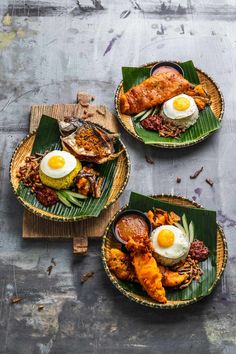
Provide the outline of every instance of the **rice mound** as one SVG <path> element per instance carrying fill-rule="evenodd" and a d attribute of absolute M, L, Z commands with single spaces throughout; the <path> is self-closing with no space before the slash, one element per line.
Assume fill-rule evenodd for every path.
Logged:
<path fill-rule="evenodd" d="M 77 160 L 77 164 L 74 170 L 73 170 L 67 175 L 63 177 L 59 178 L 54 178 L 50 177 L 43 173 L 41 169 L 39 169 L 39 176 L 42 183 L 47 186 L 58 190 L 63 189 L 68 189 L 73 183 L 73 181 L 74 179 L 82 168 L 81 162 Z"/>
<path fill-rule="evenodd" d="M 170 123 L 175 126 L 179 128 L 186 129 L 195 124 L 197 121 L 199 117 L 199 112 L 197 111 L 192 114 L 192 115 L 181 118 L 175 119 L 171 119 L 171 118 L 166 116 L 164 112 L 162 110 L 161 115 L 166 123 Z"/>

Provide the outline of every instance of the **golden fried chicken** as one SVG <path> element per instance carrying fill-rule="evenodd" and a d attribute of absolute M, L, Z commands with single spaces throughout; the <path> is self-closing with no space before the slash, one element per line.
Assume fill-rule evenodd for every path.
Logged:
<path fill-rule="evenodd" d="M 200 111 L 204 109 L 205 109 L 206 105 L 211 104 L 211 100 L 210 95 L 206 92 L 201 84 L 198 84 L 200 85 L 190 87 L 188 91 L 184 93 L 186 93 L 188 95 L 193 97 L 197 106 Z"/>
<path fill-rule="evenodd" d="M 158 302 L 162 303 L 166 303 L 167 301 L 165 294 L 165 290 L 162 284 L 162 275 L 159 269 L 155 259 L 152 254 L 153 247 L 150 240 L 148 236 L 143 238 L 138 243 L 132 239 L 127 242 L 126 245 L 127 250 L 131 251 L 131 256 L 136 275 L 140 284 L 142 285 L 143 289 L 147 292 L 149 296 Z"/>
<path fill-rule="evenodd" d="M 190 85 L 188 81 L 180 74 L 176 72 L 162 72 L 155 75 L 150 76 L 150 77 L 138 85 L 133 87 L 125 93 L 121 95 L 120 100 L 120 107 L 121 113 L 126 114 L 135 114 L 140 112 L 144 110 L 161 104 L 169 99 L 182 93 L 188 90 Z"/>
<path fill-rule="evenodd" d="M 133 263 L 137 277 L 139 282 L 150 297 L 160 303 L 166 303 L 167 301 L 165 294 L 165 290 L 162 284 L 162 275 L 156 262 L 155 258 L 148 254 L 136 253 L 133 257 Z"/>
<path fill-rule="evenodd" d="M 134 282 L 140 282 L 145 290 L 148 292 L 145 288 L 149 288 L 149 294 L 153 299 L 155 295 L 155 297 L 159 299 L 163 299 L 163 294 L 162 290 L 156 290 L 146 281 L 145 286 L 143 283 L 144 273 L 148 271 L 147 279 L 150 283 L 151 280 L 150 275 L 150 271 L 147 267 L 151 267 L 151 273 L 156 267 L 154 260 L 150 260 L 152 254 L 148 252 L 146 257 L 140 253 L 140 257 L 133 257 L 133 264 L 130 256 L 118 249 L 110 249 L 110 254 L 108 260 L 108 265 L 111 271 L 115 274 L 118 279 Z M 158 264 L 157 265 L 160 271 L 155 281 L 157 283 L 153 286 L 156 286 L 160 276 L 161 282 L 163 287 L 178 287 L 188 278 L 188 274 L 180 274 L 177 272 L 172 271 L 168 268 Z M 141 243 L 142 250 L 148 249 L 147 241 L 145 246 L 144 243 Z M 137 276 L 135 272 L 135 268 L 138 268 L 140 281 Z M 127 246 L 134 249 L 134 244 Z M 146 265 L 141 272 L 142 265 Z M 157 286 L 161 288 L 159 283 Z"/>
<path fill-rule="evenodd" d="M 161 265 L 158 265 L 159 268 L 162 274 L 162 285 L 165 287 L 177 287 L 183 283 L 188 278 L 188 274 L 179 274 L 178 272 L 174 272 L 169 269 L 168 268 Z"/>
<path fill-rule="evenodd" d="M 118 249 L 112 248 L 110 251 L 110 253 L 108 261 L 108 266 L 112 272 L 116 275 L 116 277 L 122 280 L 133 281 L 137 281 L 137 278 L 129 255 L 126 255 L 125 253 Z"/>

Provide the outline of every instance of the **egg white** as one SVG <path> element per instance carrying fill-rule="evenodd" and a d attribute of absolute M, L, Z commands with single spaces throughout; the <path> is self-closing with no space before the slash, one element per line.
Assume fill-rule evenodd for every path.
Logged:
<path fill-rule="evenodd" d="M 178 228 L 172 225 L 164 225 L 159 227 L 158 227 L 152 231 L 151 239 L 154 249 L 155 252 L 161 256 L 173 259 L 178 258 L 182 256 L 187 252 L 188 252 L 189 246 L 189 242 L 185 234 Z M 169 230 L 173 232 L 174 234 L 174 244 L 169 247 L 165 247 L 167 248 L 161 247 L 158 243 L 158 237 L 159 233 L 163 230 Z"/>
<path fill-rule="evenodd" d="M 190 117 L 195 113 L 197 112 L 198 114 L 198 109 L 196 104 L 193 98 L 190 96 L 183 94 L 181 94 L 170 99 L 163 104 L 162 111 L 165 117 L 168 118 L 175 120 L 176 119 L 180 119 Z M 181 97 L 188 99 L 189 103 L 190 103 L 190 107 L 183 111 L 178 111 L 174 106 L 174 101 L 176 98 L 180 98 Z"/>
<path fill-rule="evenodd" d="M 76 158 L 71 154 L 69 152 L 57 150 L 54 150 L 49 153 L 43 157 L 40 164 L 40 168 L 43 173 L 49 177 L 54 178 L 56 179 L 61 178 L 66 176 L 75 169 L 77 162 Z M 60 168 L 56 169 L 51 168 L 48 164 L 49 159 L 54 156 L 60 156 L 64 158 L 65 162 L 64 166 Z"/>

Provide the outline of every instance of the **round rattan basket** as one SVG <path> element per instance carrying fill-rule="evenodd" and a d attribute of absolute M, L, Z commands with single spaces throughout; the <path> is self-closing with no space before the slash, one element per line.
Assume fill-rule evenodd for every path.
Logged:
<path fill-rule="evenodd" d="M 224 101 L 223 96 L 218 86 L 214 80 L 210 76 L 200 69 L 196 68 L 199 79 L 201 84 L 211 97 L 211 103 L 210 107 L 218 120 L 221 121 L 224 113 Z M 139 137 L 135 131 L 132 121 L 132 117 L 128 115 L 122 114 L 120 110 L 120 96 L 124 93 L 122 80 L 116 91 L 115 98 L 115 106 L 117 114 L 118 119 L 125 130 L 137 140 L 143 143 L 143 139 Z M 209 133 L 193 141 L 175 144 L 162 143 L 148 144 L 155 147 L 164 148 L 181 148 L 191 146 L 196 144 L 206 139 L 206 138 L 213 133 Z M 143 67 L 151 67 L 159 62 L 152 62 L 143 65 Z"/>
<path fill-rule="evenodd" d="M 123 210 L 127 208 L 127 206 L 125 206 L 120 209 L 110 222 L 106 229 L 103 237 L 102 248 L 102 257 L 105 270 L 109 278 L 114 286 L 124 295 L 131 300 L 143 305 L 154 308 L 163 309 L 174 309 L 186 306 L 194 303 L 201 300 L 205 297 L 194 298 L 187 300 L 176 301 L 172 301 L 168 300 L 166 304 L 162 304 L 158 303 L 151 299 L 148 295 L 144 296 L 139 295 L 131 290 L 127 290 L 120 285 L 115 275 L 111 273 L 107 264 L 107 260 L 109 256 L 110 248 L 119 248 L 120 245 L 113 235 L 111 227 L 113 221 L 118 213 Z M 209 290 L 208 288 L 208 294 L 210 294 L 216 286 L 221 277 L 224 270 L 226 266 L 228 255 L 227 245 L 225 236 L 223 231 L 221 227 L 217 224 L 217 238 L 216 261 L 217 268 L 216 273 L 216 278 L 213 284 Z M 192 201 L 185 198 L 179 196 L 161 195 L 155 195 L 151 197 L 164 201 L 184 206 L 191 207 L 202 208 L 202 206 Z"/>
<path fill-rule="evenodd" d="M 70 222 L 87 219 L 90 217 L 73 217 L 71 216 L 67 217 L 59 215 L 54 214 L 36 207 L 32 205 L 26 201 L 22 198 L 18 196 L 17 191 L 19 183 L 19 179 L 16 176 L 20 165 L 24 162 L 25 158 L 30 155 L 32 149 L 36 134 L 36 132 L 33 132 L 25 137 L 17 147 L 14 152 L 11 160 L 10 167 L 10 181 L 14 192 L 17 198 L 26 209 L 36 215 L 47 219 L 56 221 L 65 222 Z M 112 204 L 116 201 L 124 190 L 128 181 L 130 173 L 130 162 L 128 153 L 126 148 L 121 140 L 119 139 L 120 144 L 124 151 L 116 160 L 116 168 L 112 186 L 104 209 L 108 208 Z"/>

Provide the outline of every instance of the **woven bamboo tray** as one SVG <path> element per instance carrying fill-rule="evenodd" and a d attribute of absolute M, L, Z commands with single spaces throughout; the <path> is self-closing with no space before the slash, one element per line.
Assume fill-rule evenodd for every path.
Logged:
<path fill-rule="evenodd" d="M 117 279 L 113 273 L 111 273 L 107 264 L 107 260 L 109 256 L 110 248 L 120 248 L 120 245 L 113 235 L 111 228 L 112 223 L 118 213 L 123 210 L 127 208 L 127 206 L 123 206 L 112 219 L 106 229 L 103 237 L 102 250 L 102 257 L 105 270 L 109 278 L 114 286 L 123 294 L 131 300 L 143 305 L 154 308 L 163 309 L 171 309 L 183 307 L 189 305 L 198 301 L 204 297 L 194 298 L 189 300 L 173 301 L 168 300 L 166 304 L 160 304 L 156 302 L 147 296 L 141 296 L 131 291 L 128 291 L 119 284 Z M 226 266 L 228 255 L 227 245 L 225 236 L 223 231 L 221 227 L 217 224 L 217 238 L 216 261 L 217 265 L 216 278 L 213 286 L 209 290 L 210 294 L 216 286 L 221 277 L 224 270 Z M 195 202 L 179 196 L 159 195 L 154 195 L 152 197 L 160 200 L 184 206 L 190 207 L 203 208 Z"/>
<path fill-rule="evenodd" d="M 20 199 L 25 208 L 23 219 L 22 235 L 25 239 L 64 240 L 73 240 L 73 252 L 79 254 L 86 254 L 88 247 L 88 237 L 101 237 L 108 222 L 120 207 L 117 199 L 125 187 L 129 177 L 130 169 L 130 163 L 126 148 L 124 153 L 119 156 L 113 184 L 105 208 L 99 216 L 100 217 L 77 221 L 72 223 L 67 220 L 62 222 L 58 222 L 60 218 L 56 216 L 51 215 L 46 212 L 42 214 L 42 210 L 37 210 Z M 57 119 L 61 119 L 66 116 L 80 116 L 84 108 L 79 104 L 56 104 L 52 105 L 35 105 L 31 107 L 30 124 L 30 133 L 21 143 L 16 149 L 13 155 L 10 167 L 10 179 L 15 194 L 18 187 L 18 181 L 15 173 L 26 156 L 30 154 L 35 136 L 34 132 L 37 128 L 42 114 L 48 115 Z M 118 132 L 118 127 L 117 120 L 109 110 L 104 106 L 90 105 L 87 112 L 95 114 L 90 120 L 100 124 L 111 131 Z M 102 114 L 97 113 L 102 112 Z"/>
<path fill-rule="evenodd" d="M 224 101 L 223 96 L 218 86 L 214 80 L 210 76 L 200 69 L 196 68 L 197 72 L 200 82 L 204 89 L 208 92 L 211 97 L 211 101 L 212 101 L 210 106 L 217 119 L 221 120 L 223 116 L 224 112 Z M 118 118 L 125 130 L 137 140 L 143 143 L 143 141 L 136 133 L 132 121 L 132 117 L 128 115 L 122 114 L 120 111 L 120 96 L 124 93 L 122 80 L 117 89 L 115 96 L 115 106 Z M 148 144 L 155 147 L 164 148 L 181 148 L 189 146 L 194 145 L 206 139 L 206 138 L 213 133 L 209 133 L 193 142 L 178 144 L 167 144 L 169 143 L 161 144 L 158 143 L 154 144 Z M 152 62 L 142 65 L 145 67 L 151 67 L 159 62 Z"/>

